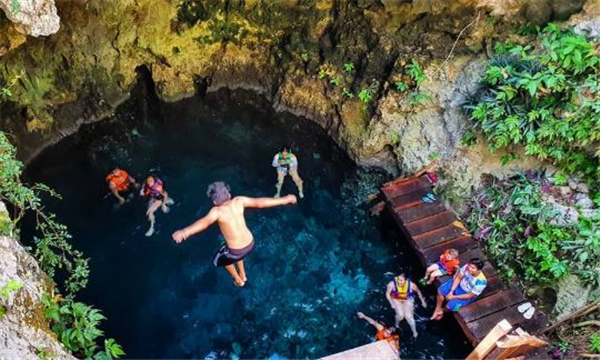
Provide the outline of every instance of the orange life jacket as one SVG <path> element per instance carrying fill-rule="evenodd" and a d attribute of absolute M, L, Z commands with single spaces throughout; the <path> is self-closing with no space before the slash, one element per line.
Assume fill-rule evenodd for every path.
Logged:
<path fill-rule="evenodd" d="M 385 340 L 389 342 L 392 342 L 399 339 L 399 335 L 395 334 L 393 334 L 386 336 L 385 332 L 387 328 L 383 328 L 383 329 L 377 332 L 376 336 L 376 340 L 380 341 L 381 340 Z"/>
<path fill-rule="evenodd" d="M 124 191 L 128 189 L 130 185 L 130 177 L 128 173 L 126 171 L 119 169 L 117 174 L 110 173 L 106 178 L 107 183 L 111 183 L 111 182 L 115 185 L 118 192 Z"/>
<path fill-rule="evenodd" d="M 457 267 L 460 265 L 460 259 L 456 258 L 452 260 L 447 260 L 446 256 L 448 255 L 449 251 L 450 250 L 446 250 L 440 257 L 440 263 L 448 275 L 452 275 Z"/>

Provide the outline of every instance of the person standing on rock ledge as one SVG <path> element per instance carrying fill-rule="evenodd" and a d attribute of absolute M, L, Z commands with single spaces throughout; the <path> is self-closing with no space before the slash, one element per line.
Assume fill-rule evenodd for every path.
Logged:
<path fill-rule="evenodd" d="M 303 187 L 303 182 L 298 173 L 298 159 L 292 152 L 290 146 L 284 146 L 282 150 L 275 155 L 272 164 L 272 166 L 276 168 L 278 177 L 276 187 L 277 191 L 274 198 L 279 198 L 285 177 L 289 174 L 298 188 L 300 198 L 304 198 Z"/>
<path fill-rule="evenodd" d="M 247 280 L 243 260 L 254 248 L 254 239 L 245 222 L 244 214 L 245 208 L 268 208 L 298 203 L 296 198 L 293 194 L 282 198 L 252 198 L 241 196 L 231 197 L 229 185 L 220 181 L 212 184 L 208 187 L 207 196 L 212 199 L 214 206 L 207 215 L 188 226 L 173 233 L 172 237 L 175 242 L 180 244 L 192 235 L 201 233 L 216 221 L 226 242 L 216 254 L 213 262 L 215 266 L 225 267 L 233 279 L 235 285 L 240 287 L 244 286 Z"/>

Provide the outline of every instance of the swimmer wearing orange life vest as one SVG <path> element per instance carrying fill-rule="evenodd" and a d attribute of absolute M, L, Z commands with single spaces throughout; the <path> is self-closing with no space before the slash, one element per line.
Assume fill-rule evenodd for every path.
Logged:
<path fill-rule="evenodd" d="M 396 314 L 395 319 L 395 326 L 398 327 L 400 322 L 404 319 L 407 321 L 415 338 L 419 335 L 416 330 L 416 324 L 414 318 L 414 292 L 418 295 L 421 301 L 423 308 L 427 306 L 423 295 L 417 285 L 408 279 L 404 274 L 400 274 L 387 284 L 386 297 Z"/>
<path fill-rule="evenodd" d="M 167 192 L 164 188 L 164 185 L 161 179 L 150 176 L 146 180 L 144 187 L 140 191 L 140 195 L 145 196 L 150 198 L 146 214 L 150 223 L 150 228 L 145 234 L 146 237 L 152 236 L 154 232 L 155 218 L 154 214 L 160 207 L 164 213 L 168 213 L 169 211 L 168 205 L 173 204 L 173 200 L 169 197 Z"/>
<path fill-rule="evenodd" d="M 129 190 L 131 185 L 136 185 L 135 179 L 130 176 L 126 171 L 119 168 L 115 168 L 106 178 L 109 188 L 111 192 L 118 200 L 121 205 L 125 202 L 125 198 L 119 194 L 125 192 Z"/>
<path fill-rule="evenodd" d="M 377 341 L 386 340 L 397 352 L 399 349 L 399 336 L 397 333 L 397 328 L 393 327 L 387 327 L 382 323 L 375 320 L 367 316 L 361 312 L 357 313 L 358 318 L 362 319 L 366 321 L 377 329 L 377 332 L 375 336 L 375 340 Z"/>

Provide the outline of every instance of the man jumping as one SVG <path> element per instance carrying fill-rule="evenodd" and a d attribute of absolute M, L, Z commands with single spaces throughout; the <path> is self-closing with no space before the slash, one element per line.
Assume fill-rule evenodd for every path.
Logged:
<path fill-rule="evenodd" d="M 232 199 L 228 185 L 223 182 L 215 182 L 208 187 L 207 196 L 213 200 L 214 206 L 207 215 L 188 226 L 173 233 L 173 240 L 178 244 L 195 234 L 202 232 L 216 221 L 226 242 L 216 254 L 213 262 L 215 266 L 223 266 L 232 277 L 236 286 L 244 286 L 247 280 L 243 260 L 254 248 L 254 239 L 245 222 L 244 213 L 245 208 L 268 208 L 297 203 L 297 199 L 293 194 L 282 198 L 253 198 L 238 196 Z"/>

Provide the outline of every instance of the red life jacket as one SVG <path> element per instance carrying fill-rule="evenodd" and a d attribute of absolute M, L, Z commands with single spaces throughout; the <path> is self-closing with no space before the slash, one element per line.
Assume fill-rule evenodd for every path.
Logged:
<path fill-rule="evenodd" d="M 129 189 L 130 183 L 130 177 L 128 173 L 126 171 L 119 169 L 117 174 L 116 175 L 112 173 L 107 176 L 105 180 L 109 183 L 113 182 L 112 183 L 115 185 L 118 192 L 124 191 Z"/>

